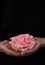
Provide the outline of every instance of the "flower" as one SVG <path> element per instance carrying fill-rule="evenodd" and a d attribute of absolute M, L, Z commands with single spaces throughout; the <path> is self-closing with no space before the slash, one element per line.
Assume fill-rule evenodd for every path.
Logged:
<path fill-rule="evenodd" d="M 23 48 L 29 48 L 27 47 L 31 48 L 35 45 L 35 41 L 33 36 L 28 34 L 20 34 L 20 35 L 9 38 L 11 39 L 10 43 L 13 49 L 14 48 L 18 48 L 16 49 Z"/>

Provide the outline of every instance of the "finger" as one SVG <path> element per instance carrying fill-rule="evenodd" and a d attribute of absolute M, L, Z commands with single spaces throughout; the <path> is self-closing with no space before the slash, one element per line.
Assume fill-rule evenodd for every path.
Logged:
<path fill-rule="evenodd" d="M 4 40 L 2 43 L 2 45 L 6 46 L 6 47 L 10 48 L 9 41 L 8 40 Z"/>
<path fill-rule="evenodd" d="M 12 37 L 8 39 L 11 40 L 12 40 L 12 38 Z"/>
<path fill-rule="evenodd" d="M 4 40 L 4 42 L 3 40 L 1 44 L 5 44 L 5 45 L 9 44 L 9 41 L 8 40 Z"/>
<path fill-rule="evenodd" d="M 16 52 L 13 51 L 13 50 L 6 48 L 8 47 L 3 46 L 2 45 L 3 49 L 1 49 L 1 53 L 2 52 L 8 55 L 15 56 L 19 56 L 21 54 Z"/>

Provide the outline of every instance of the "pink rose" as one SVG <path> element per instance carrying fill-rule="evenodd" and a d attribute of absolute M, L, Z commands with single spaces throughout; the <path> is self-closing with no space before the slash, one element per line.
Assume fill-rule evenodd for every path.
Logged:
<path fill-rule="evenodd" d="M 35 44 L 36 43 L 32 35 L 26 34 L 20 34 L 22 35 L 15 36 L 11 38 L 9 39 L 11 39 L 10 44 L 13 49 L 23 49 L 21 50 L 29 48 L 31 48 L 29 49 L 33 48 L 33 47 Z"/>

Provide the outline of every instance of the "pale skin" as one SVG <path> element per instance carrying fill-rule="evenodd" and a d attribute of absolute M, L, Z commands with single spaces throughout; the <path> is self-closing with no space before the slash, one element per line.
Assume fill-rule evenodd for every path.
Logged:
<path fill-rule="evenodd" d="M 36 44 L 33 49 L 25 51 L 26 52 L 19 53 L 21 52 L 16 52 L 10 48 L 9 41 L 7 40 L 3 40 L 5 41 L 0 42 L 0 52 L 2 52 L 8 55 L 20 57 L 18 56 L 24 56 L 32 54 L 36 52 L 37 52 L 37 50 L 41 47 L 45 47 L 45 38 L 43 38 L 35 37 L 36 43 Z"/>

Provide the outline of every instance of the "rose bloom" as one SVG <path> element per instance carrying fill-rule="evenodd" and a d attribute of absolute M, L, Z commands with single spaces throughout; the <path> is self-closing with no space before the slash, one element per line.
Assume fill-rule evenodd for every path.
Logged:
<path fill-rule="evenodd" d="M 28 34 L 21 34 L 17 36 L 15 36 L 10 38 L 11 41 L 10 42 L 11 48 L 16 51 L 24 51 L 28 49 L 32 49 L 36 43 L 36 42 L 33 36 Z"/>

